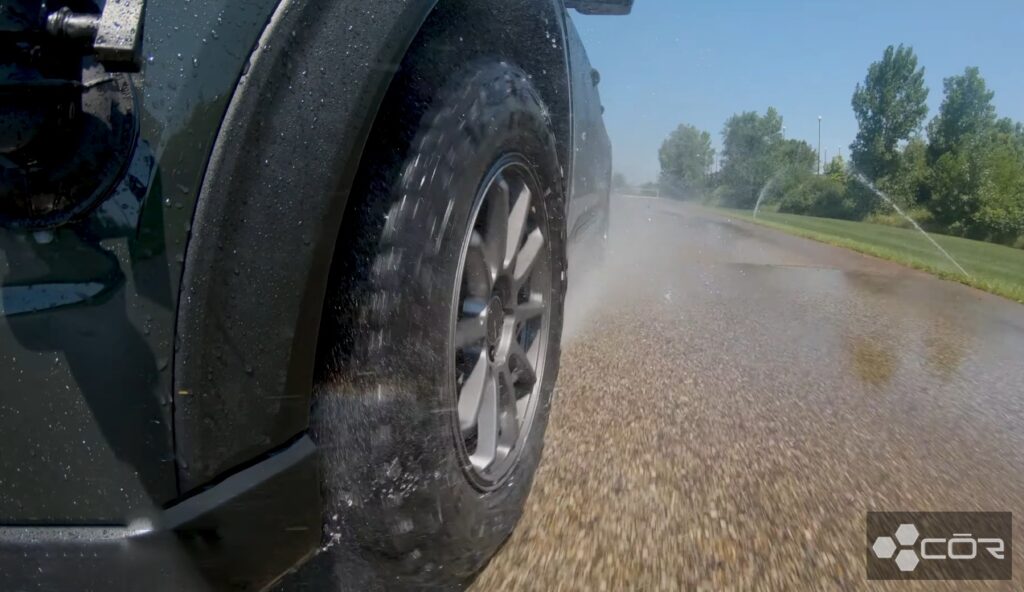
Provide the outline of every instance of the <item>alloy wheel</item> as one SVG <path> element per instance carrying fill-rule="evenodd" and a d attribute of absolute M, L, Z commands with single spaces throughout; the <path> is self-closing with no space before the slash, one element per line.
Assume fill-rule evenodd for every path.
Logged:
<path fill-rule="evenodd" d="M 476 198 L 459 270 L 456 311 L 452 329 L 457 400 L 458 445 L 467 474 L 477 486 L 488 489 L 498 486 L 511 470 L 530 429 L 542 380 L 550 324 L 551 274 L 548 232 L 536 180 L 524 158 L 514 155 L 503 158 L 492 168 Z"/>

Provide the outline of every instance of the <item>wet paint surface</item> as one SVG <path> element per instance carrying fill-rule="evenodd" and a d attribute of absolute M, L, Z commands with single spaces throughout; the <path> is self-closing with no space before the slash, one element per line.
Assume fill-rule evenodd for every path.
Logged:
<path fill-rule="evenodd" d="M 277 1 L 221 0 L 213 2 L 148 2 L 146 10 L 143 72 L 134 77 L 141 130 L 131 164 L 112 195 L 81 220 L 52 231 L 29 232 L 0 229 L 0 427 L 0 524 L 125 524 L 177 495 L 171 425 L 171 366 L 178 288 L 196 197 L 223 113 L 256 40 Z"/>
<path fill-rule="evenodd" d="M 613 205 L 610 262 L 601 277 L 578 279 L 570 292 L 563 363 L 543 461 L 519 529 L 474 585 L 473 590 L 766 589 L 865 589 L 865 512 L 869 510 L 996 510 L 1024 513 L 1024 306 L 903 267 L 670 202 L 616 198 Z M 1014 582 L 924 582 L 900 584 L 908 589 L 1020 589 L 1019 569 Z M 1018 543 L 1014 563 L 1024 566 Z"/>

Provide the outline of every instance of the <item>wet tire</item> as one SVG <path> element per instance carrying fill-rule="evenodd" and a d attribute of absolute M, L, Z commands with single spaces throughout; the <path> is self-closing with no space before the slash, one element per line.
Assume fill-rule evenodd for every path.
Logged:
<path fill-rule="evenodd" d="M 546 107 L 528 77 L 514 65 L 494 60 L 474 63 L 454 73 L 438 91 L 429 91 L 418 77 L 398 78 L 382 113 L 403 114 L 377 125 L 355 190 L 363 193 L 358 211 L 346 217 L 335 265 L 320 346 L 319 377 L 313 412 L 313 434 L 322 453 L 326 549 L 311 564 L 309 578 L 330 580 L 334 589 L 458 589 L 470 581 L 510 535 L 520 516 L 540 459 L 558 365 L 565 282 L 565 208 L 554 136 Z M 543 284 L 550 311 L 542 328 L 546 342 L 530 424 L 506 471 L 492 483 L 475 479 L 457 409 L 460 391 L 453 326 L 458 320 L 467 241 L 477 221 L 482 184 L 499 164 L 513 159 L 535 191 L 530 212 L 546 235 Z"/>

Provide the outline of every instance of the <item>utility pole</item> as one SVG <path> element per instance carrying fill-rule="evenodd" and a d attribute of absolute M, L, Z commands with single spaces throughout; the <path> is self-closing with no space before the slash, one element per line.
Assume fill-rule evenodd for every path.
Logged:
<path fill-rule="evenodd" d="M 818 173 L 820 176 L 822 167 L 821 156 L 821 128 L 822 116 L 818 115 Z"/>

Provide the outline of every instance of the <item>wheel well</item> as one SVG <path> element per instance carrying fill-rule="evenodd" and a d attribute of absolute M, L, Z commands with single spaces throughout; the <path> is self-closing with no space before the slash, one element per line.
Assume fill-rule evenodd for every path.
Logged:
<path fill-rule="evenodd" d="M 490 54 L 510 59 L 532 76 L 551 112 L 563 162 L 563 180 L 570 178 L 571 118 L 563 13 L 560 0 L 441 0 L 435 10 L 429 2 L 379 1 L 370 12 L 362 3 L 333 0 L 282 0 L 265 30 L 232 99 L 220 129 L 198 199 L 185 258 L 176 331 L 174 366 L 174 429 L 180 493 L 190 492 L 283 444 L 308 427 L 311 389 L 329 274 L 341 229 L 361 207 L 352 186 L 358 171 L 366 168 L 364 146 L 374 143 L 374 126 L 393 114 L 379 107 L 402 56 L 421 55 L 407 50 L 434 39 L 435 58 Z M 465 44 L 446 43 L 460 36 Z"/>
<path fill-rule="evenodd" d="M 570 74 L 568 67 L 566 16 L 561 0 L 515 0 L 511 1 L 439 0 L 410 49 L 410 54 L 432 43 L 431 49 L 446 49 L 451 55 L 441 57 L 449 60 L 455 55 L 464 61 L 473 57 L 499 57 L 508 60 L 525 71 L 530 76 L 550 111 L 562 166 L 566 192 L 571 174 L 572 123 Z M 441 84 L 444 80 L 435 80 L 434 84 Z"/>
<path fill-rule="evenodd" d="M 389 188 L 380 186 L 397 178 L 398 169 L 405 161 L 412 139 L 438 92 L 463 65 L 495 58 L 510 62 L 527 73 L 549 111 L 561 167 L 563 195 L 567 195 L 570 184 L 572 160 L 570 154 L 572 131 L 570 87 L 565 40 L 564 15 L 559 0 L 439 0 L 404 56 L 373 123 L 339 233 L 318 344 L 316 383 L 326 382 L 344 374 L 350 363 L 351 331 L 356 319 L 350 306 L 354 292 L 361 289 L 374 245 L 360 244 L 361 237 L 373 235 L 368 226 L 382 225 L 388 204 L 374 202 L 372 197 L 389 195 Z"/>

